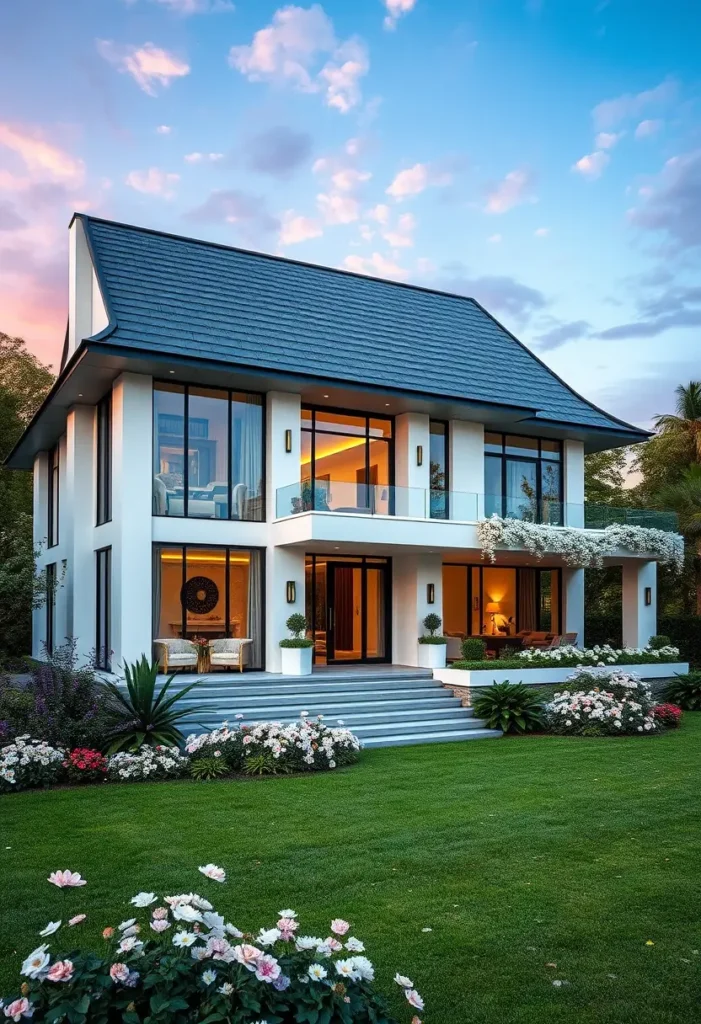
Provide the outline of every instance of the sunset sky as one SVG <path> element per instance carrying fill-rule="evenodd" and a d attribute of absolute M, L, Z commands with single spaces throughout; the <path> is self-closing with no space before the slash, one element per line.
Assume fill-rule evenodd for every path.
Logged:
<path fill-rule="evenodd" d="M 473 295 L 583 395 L 641 426 L 672 406 L 675 385 L 701 376 L 701 5 L 685 0 L 345 0 L 287 6 L 256 0 L 7 0 L 0 5 L 0 331 L 21 335 L 42 359 L 57 365 L 65 329 L 67 298 L 67 227 L 73 210 L 371 274 Z"/>

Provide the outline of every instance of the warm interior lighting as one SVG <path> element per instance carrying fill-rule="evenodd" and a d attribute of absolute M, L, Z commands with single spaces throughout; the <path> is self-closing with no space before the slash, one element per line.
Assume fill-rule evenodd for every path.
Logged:
<path fill-rule="evenodd" d="M 422 466 L 423 462 L 423 445 L 417 445 L 417 466 Z"/>
<path fill-rule="evenodd" d="M 485 607 L 485 613 L 491 615 L 492 629 L 491 634 L 496 636 L 496 630 L 495 617 L 500 611 L 500 603 L 493 601 L 489 601 Z"/>
<path fill-rule="evenodd" d="M 294 604 L 296 601 L 296 581 L 287 581 L 286 586 L 286 600 L 288 604 Z"/>
<path fill-rule="evenodd" d="M 285 429 L 285 449 L 286 453 L 291 453 L 292 449 L 292 433 L 291 429 Z"/>
<path fill-rule="evenodd" d="M 357 447 L 365 445 L 366 441 L 365 436 L 358 437 L 330 436 L 327 443 L 326 437 L 317 432 L 316 437 L 316 459 L 317 463 L 322 459 L 344 452 Z M 311 462 L 311 455 L 301 458 L 301 465 L 309 465 Z"/>
<path fill-rule="evenodd" d="M 214 564 L 225 564 L 226 558 L 225 554 L 220 555 L 190 554 L 188 552 L 187 559 L 188 565 L 196 562 Z M 162 562 L 182 563 L 183 559 L 182 555 L 178 553 L 163 552 L 161 556 Z M 231 555 L 229 560 L 231 564 L 250 564 L 250 556 L 246 555 Z"/>
<path fill-rule="evenodd" d="M 435 604 L 435 583 L 427 583 L 427 604 Z"/>

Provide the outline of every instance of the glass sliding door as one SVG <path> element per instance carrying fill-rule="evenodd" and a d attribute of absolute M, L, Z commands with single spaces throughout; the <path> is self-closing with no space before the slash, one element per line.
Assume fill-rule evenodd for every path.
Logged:
<path fill-rule="evenodd" d="M 200 636 L 210 640 L 226 637 L 248 638 L 253 642 L 246 647 L 245 666 L 251 668 L 262 668 L 264 660 L 264 587 L 263 554 L 262 550 L 220 547 L 155 545 L 154 550 L 153 639 Z"/>
<path fill-rule="evenodd" d="M 308 555 L 306 561 L 306 611 L 315 643 L 315 660 L 316 664 L 358 662 L 384 662 L 391 659 L 390 623 L 391 619 L 390 564 L 387 559 L 359 557 L 333 558 L 322 555 Z"/>
<path fill-rule="evenodd" d="M 442 576 L 443 584 L 443 616 L 446 635 L 453 636 L 469 635 L 491 637 L 510 637 L 523 630 L 557 634 L 561 633 L 561 569 L 525 567 L 477 566 L 444 563 Z"/>

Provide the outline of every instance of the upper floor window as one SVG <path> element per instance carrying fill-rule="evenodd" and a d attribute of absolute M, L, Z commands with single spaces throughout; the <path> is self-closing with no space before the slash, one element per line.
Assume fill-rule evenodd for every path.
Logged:
<path fill-rule="evenodd" d="M 57 443 L 48 453 L 47 510 L 47 525 L 48 547 L 52 547 L 58 544 L 59 539 L 59 446 Z"/>
<path fill-rule="evenodd" d="M 263 396 L 257 394 L 164 383 L 154 383 L 154 470 L 153 513 L 159 515 L 263 521 L 265 517 L 264 502 L 264 473 Z"/>
<path fill-rule="evenodd" d="M 96 457 L 97 479 L 96 483 L 97 499 L 96 522 L 99 526 L 111 520 L 112 516 L 111 502 L 112 498 L 112 396 L 111 392 L 97 404 L 97 446 Z"/>
<path fill-rule="evenodd" d="M 49 656 L 53 654 L 55 642 L 55 622 L 57 578 L 56 573 L 56 564 L 53 563 L 46 566 L 45 571 L 46 588 L 45 601 L 45 646 L 46 652 Z"/>
<path fill-rule="evenodd" d="M 96 667 L 107 671 L 111 670 L 111 644 L 110 640 L 111 628 L 111 547 L 106 547 L 95 552 L 96 566 L 96 626 L 95 663 Z"/>
<path fill-rule="evenodd" d="M 302 412 L 301 457 L 301 508 L 296 511 L 312 509 L 319 511 L 371 512 L 381 514 L 393 514 L 393 422 L 391 417 L 370 416 L 303 407 Z"/>
<path fill-rule="evenodd" d="M 563 524 L 562 485 L 562 446 L 560 441 L 486 432 L 485 437 L 485 516 L 495 514 L 506 517 L 559 525 Z"/>
<path fill-rule="evenodd" d="M 429 428 L 430 458 L 430 518 L 445 519 L 449 518 L 448 497 L 449 493 L 448 470 L 448 425 L 445 421 L 431 420 Z"/>

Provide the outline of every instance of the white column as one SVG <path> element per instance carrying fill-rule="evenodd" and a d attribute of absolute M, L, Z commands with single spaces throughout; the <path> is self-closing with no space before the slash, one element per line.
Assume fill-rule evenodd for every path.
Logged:
<path fill-rule="evenodd" d="M 150 661 L 152 655 L 152 380 L 150 376 L 124 373 L 115 382 L 113 392 L 113 494 L 112 607 L 111 644 L 114 652 L 112 662 L 113 671 L 122 674 L 124 661 L 133 662 L 145 654 Z"/>
<path fill-rule="evenodd" d="M 576 647 L 584 648 L 584 569 L 578 569 L 564 568 L 562 572 L 562 581 L 563 593 L 562 597 L 563 617 L 562 633 L 577 633 Z"/>
<path fill-rule="evenodd" d="M 33 538 L 35 550 L 39 552 L 37 559 L 37 571 L 41 571 L 51 560 L 46 555 L 48 504 L 48 452 L 39 452 L 34 460 L 33 475 Z M 46 607 L 43 606 L 32 611 L 32 657 L 40 659 L 42 652 L 41 644 L 45 639 Z"/>
<path fill-rule="evenodd" d="M 396 514 L 423 518 L 427 518 L 430 511 L 429 500 L 430 476 L 430 443 L 429 416 L 417 413 L 405 413 L 397 416 L 395 420 L 395 507 Z M 421 450 L 422 465 L 418 465 L 419 446 Z"/>
<path fill-rule="evenodd" d="M 565 440 L 563 447 L 564 462 L 563 471 L 563 500 L 565 504 L 564 525 L 574 527 L 584 527 L 584 447 L 582 442 L 571 440 Z"/>
<path fill-rule="evenodd" d="M 460 420 L 451 420 L 450 425 L 450 452 L 449 465 L 450 501 L 450 518 L 471 521 L 484 516 L 484 491 L 485 487 L 484 464 L 484 428 L 482 424 Z"/>
<path fill-rule="evenodd" d="M 653 561 L 637 561 L 631 560 L 623 563 L 622 572 L 622 611 L 623 643 L 624 647 L 641 648 L 646 646 L 651 636 L 655 635 L 657 630 L 657 563 Z M 651 603 L 646 604 L 646 595 Z"/>
<path fill-rule="evenodd" d="M 59 514 L 60 519 L 59 530 L 65 537 L 66 576 L 62 588 L 66 597 L 66 635 L 76 639 L 79 660 L 86 660 L 95 647 L 95 557 L 93 547 L 93 536 L 95 524 L 95 408 L 91 406 L 75 406 L 69 410 L 66 426 L 65 484 L 60 495 Z M 60 567 L 56 568 L 60 579 Z"/>
<path fill-rule="evenodd" d="M 301 453 L 301 396 L 285 392 L 269 392 L 266 397 L 266 495 L 267 517 L 269 522 L 277 518 L 278 504 L 281 516 L 292 513 L 292 499 L 299 496 L 299 490 L 293 485 L 298 485 L 301 478 L 300 467 Z M 291 432 L 291 451 L 287 453 L 285 442 L 287 429 Z M 286 488 L 278 499 L 278 490 L 282 488 Z"/>
<path fill-rule="evenodd" d="M 442 554 L 408 554 L 393 557 L 393 663 L 413 666 L 418 665 L 418 637 L 424 634 L 423 619 L 432 612 L 442 617 Z M 433 584 L 435 597 L 434 603 L 428 604 L 428 584 Z"/>
<path fill-rule="evenodd" d="M 305 554 L 303 549 L 292 547 L 269 547 L 267 551 L 266 572 L 266 600 L 265 604 L 266 624 L 266 672 L 281 672 L 281 655 L 279 641 L 289 635 L 285 625 L 287 618 L 294 613 L 305 613 Z M 295 603 L 287 603 L 287 581 L 295 582 L 296 598 Z"/>

